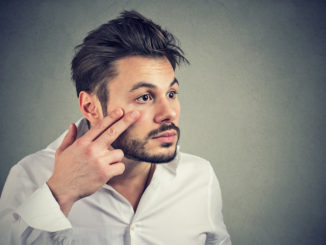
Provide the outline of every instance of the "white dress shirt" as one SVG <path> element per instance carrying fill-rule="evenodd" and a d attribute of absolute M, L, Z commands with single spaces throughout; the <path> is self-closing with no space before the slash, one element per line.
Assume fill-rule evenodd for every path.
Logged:
<path fill-rule="evenodd" d="M 36 244 L 48 245 L 52 244 L 119 245 L 128 244 L 147 245 L 168 245 L 231 244 L 230 238 L 223 221 L 221 193 L 218 181 L 209 162 L 201 158 L 188 154 L 178 152 L 176 158 L 167 164 L 157 164 L 152 180 L 142 196 L 135 213 L 132 205 L 120 194 L 109 185 L 105 185 L 93 194 L 76 202 L 67 217 L 62 212 L 46 183 L 51 175 L 54 165 L 54 157 L 56 149 L 61 143 L 66 132 L 65 132 L 45 149 L 28 156 L 23 159 L 11 169 L 3 190 L 0 201 L 0 244 L 6 245 L 23 244 Z M 86 119 L 83 119 L 77 123 L 79 136 L 87 131 Z"/>

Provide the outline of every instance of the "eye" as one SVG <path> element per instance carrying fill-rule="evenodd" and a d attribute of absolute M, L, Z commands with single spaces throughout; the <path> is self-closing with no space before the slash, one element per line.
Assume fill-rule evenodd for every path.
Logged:
<path fill-rule="evenodd" d="M 153 99 L 151 95 L 149 94 L 145 94 L 141 96 L 137 98 L 136 97 L 136 101 L 142 103 L 146 103 L 148 101 Z"/>
<path fill-rule="evenodd" d="M 175 99 L 177 94 L 178 94 L 177 91 L 169 91 L 171 92 L 167 92 L 169 93 L 167 94 L 170 99 Z"/>

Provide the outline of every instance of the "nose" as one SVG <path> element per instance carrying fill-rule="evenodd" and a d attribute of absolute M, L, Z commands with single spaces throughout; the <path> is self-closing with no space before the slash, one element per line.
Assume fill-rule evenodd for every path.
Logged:
<path fill-rule="evenodd" d="M 176 118 L 178 114 L 178 106 L 176 101 L 172 101 L 167 99 L 161 99 L 157 104 L 155 109 L 156 111 L 154 121 L 159 124 L 173 122 Z"/>

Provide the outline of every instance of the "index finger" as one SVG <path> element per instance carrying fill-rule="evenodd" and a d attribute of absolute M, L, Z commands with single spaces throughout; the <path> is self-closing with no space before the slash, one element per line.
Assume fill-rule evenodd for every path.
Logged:
<path fill-rule="evenodd" d="M 106 130 L 94 141 L 98 146 L 106 148 L 112 144 L 121 133 L 122 133 L 134 123 L 135 123 L 138 118 L 139 118 L 140 114 L 138 111 L 132 111 L 130 112 L 129 112 L 119 120 L 112 125 Z"/>
<path fill-rule="evenodd" d="M 94 140 L 102 134 L 105 130 L 122 117 L 124 113 L 122 109 L 120 108 L 118 108 L 114 110 L 105 117 L 98 123 L 93 127 L 83 136 L 82 136 L 85 140 L 86 141 L 92 141 Z"/>

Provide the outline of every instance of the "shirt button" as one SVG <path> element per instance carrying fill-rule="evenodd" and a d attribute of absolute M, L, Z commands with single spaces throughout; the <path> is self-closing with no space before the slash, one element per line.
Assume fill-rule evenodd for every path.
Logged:
<path fill-rule="evenodd" d="M 12 218 L 11 216 L 12 222 L 15 222 L 19 220 L 20 218 L 20 217 L 17 213 L 13 213 Z"/>
<path fill-rule="evenodd" d="M 133 224 L 130 226 L 130 230 L 133 231 L 135 230 L 137 226 L 135 225 L 137 224 Z"/>

